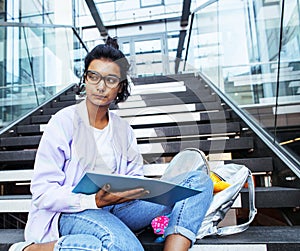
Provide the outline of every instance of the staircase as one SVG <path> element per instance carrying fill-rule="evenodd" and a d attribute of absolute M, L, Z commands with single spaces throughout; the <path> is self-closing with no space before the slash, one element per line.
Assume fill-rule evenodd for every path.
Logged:
<path fill-rule="evenodd" d="M 256 188 L 256 205 L 258 213 L 250 229 L 243 233 L 226 237 L 214 237 L 198 240 L 195 246 L 191 250 L 269 250 L 300 250 L 300 192 L 299 179 L 286 167 L 282 164 L 253 131 L 249 129 L 246 125 L 228 105 L 216 95 L 207 83 L 191 74 L 184 75 L 137 78 L 132 93 L 127 102 L 111 106 L 111 109 L 125 119 L 132 125 L 138 141 L 138 145 L 145 161 L 145 174 L 149 177 L 159 177 L 175 154 L 188 147 L 195 147 L 204 151 L 208 157 L 211 168 L 225 163 L 237 163 L 244 164 L 253 171 Z M 11 243 L 22 240 L 30 199 L 29 185 L 36 151 L 42 134 L 49 120 L 53 114 L 64 107 L 77 103 L 76 88 L 72 87 L 63 94 L 57 97 L 40 109 L 36 111 L 2 135 L 0 139 L 0 221 L 0 251 L 7 250 Z M 247 220 L 248 212 L 248 193 L 246 189 L 241 192 L 229 214 L 221 224 L 240 224 Z M 139 236 L 146 250 L 162 250 L 162 245 L 154 242 L 155 236 L 148 229 Z"/>

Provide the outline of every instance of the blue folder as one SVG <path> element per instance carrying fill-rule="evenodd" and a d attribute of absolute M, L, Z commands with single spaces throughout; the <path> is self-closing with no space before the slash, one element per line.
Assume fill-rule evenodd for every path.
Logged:
<path fill-rule="evenodd" d="M 74 193 L 78 193 L 91 194 L 96 193 L 100 189 L 106 184 L 110 184 L 111 189 L 110 190 L 111 192 L 118 191 L 123 191 L 132 189 L 137 188 L 143 188 L 149 191 L 150 193 L 139 199 L 164 205 L 174 205 L 176 202 L 189 197 L 197 194 L 201 192 L 200 190 L 191 189 L 165 181 L 136 176 L 130 176 L 111 174 L 102 174 L 87 172 L 82 178 L 77 185 L 73 190 Z"/>

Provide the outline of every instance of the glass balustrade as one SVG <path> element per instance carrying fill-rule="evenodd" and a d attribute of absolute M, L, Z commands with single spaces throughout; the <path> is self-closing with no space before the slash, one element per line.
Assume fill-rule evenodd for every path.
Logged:
<path fill-rule="evenodd" d="M 63 90 L 75 83 L 78 82 L 83 70 L 83 60 L 87 52 L 85 47 L 72 27 L 58 26 L 11 23 L 0 23 L 0 131 L 32 110 L 44 103 Z"/>
<path fill-rule="evenodd" d="M 273 1 L 255 0 L 224 0 L 222 1 L 207 1 L 196 9 L 193 13 L 193 21 L 191 32 L 190 41 L 185 64 L 185 71 L 198 71 L 204 74 L 223 92 L 227 95 L 241 108 L 245 111 L 273 137 L 275 142 L 285 147 L 294 156 L 300 160 L 300 121 L 299 117 L 300 113 L 300 27 L 299 23 L 300 3 L 296 0 Z"/>

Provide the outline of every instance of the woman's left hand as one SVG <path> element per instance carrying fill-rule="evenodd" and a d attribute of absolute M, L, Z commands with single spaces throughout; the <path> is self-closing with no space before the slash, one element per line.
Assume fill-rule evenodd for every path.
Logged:
<path fill-rule="evenodd" d="M 138 199 L 144 196 L 149 193 L 149 191 L 144 189 L 145 188 L 137 188 L 129 190 L 116 192 L 110 192 L 110 186 L 111 185 L 107 184 L 104 186 L 96 193 L 95 198 L 97 207 L 100 208 L 106 206 L 123 203 L 129 201 L 136 199 Z"/>

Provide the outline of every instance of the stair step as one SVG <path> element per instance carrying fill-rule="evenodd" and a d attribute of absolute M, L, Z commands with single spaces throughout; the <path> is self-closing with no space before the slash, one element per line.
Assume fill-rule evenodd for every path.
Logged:
<path fill-rule="evenodd" d="M 258 175 L 273 171 L 273 165 L 272 158 L 270 157 L 262 157 L 258 158 L 249 158 L 237 159 L 237 158 L 229 160 L 208 160 L 209 163 L 211 168 L 212 169 L 217 166 L 226 164 L 233 163 L 244 165 L 250 169 L 254 175 Z M 166 169 L 168 165 L 168 163 L 154 163 L 150 164 L 145 164 L 144 167 L 144 172 L 145 176 L 150 177 L 157 177 L 163 175 L 163 174 Z"/>
<path fill-rule="evenodd" d="M 50 119 L 52 115 L 35 115 L 30 118 L 32 124 L 40 124 L 47 123 Z"/>
<path fill-rule="evenodd" d="M 34 147 L 38 148 L 37 147 L 40 141 L 41 137 L 41 135 L 37 135 L 39 136 L 28 136 L 14 137 L 0 138 L 0 147 L 10 148 L 11 147 L 19 148 Z"/>
<path fill-rule="evenodd" d="M 259 157 L 261 158 L 257 158 L 239 159 L 225 160 L 224 163 L 227 164 L 232 163 L 241 164 L 247 166 L 253 173 L 264 172 L 272 172 L 273 170 L 273 161 L 271 157 Z"/>
<path fill-rule="evenodd" d="M 279 187 L 273 186 L 275 187 L 255 187 L 255 204 L 256 208 L 260 209 L 265 208 L 296 208 L 300 206 L 300 188 L 293 188 Z M 30 207 L 31 195 L 8 195 L 0 196 L 0 212 L 28 212 Z M 239 195 L 234 203 L 236 208 L 248 208 L 249 204 L 249 194 L 248 189 L 244 188 L 241 191 L 240 197 Z M 17 204 L 12 203 L 10 203 L 14 201 Z M 19 207 L 23 204 L 24 206 Z"/>
<path fill-rule="evenodd" d="M 202 239 L 197 239 L 195 245 L 189 250 L 194 251 L 248 251 L 290 251 L 296 251 L 300 250 L 300 226 L 251 226 L 245 231 L 241 233 L 233 235 L 218 237 L 213 236 Z M 7 251 L 11 244 L 24 240 L 24 229 L 0 229 L 0 251 Z M 146 251 L 163 251 L 163 244 L 153 242 L 158 236 L 153 234 L 151 230 L 149 229 L 138 236 Z"/>
<path fill-rule="evenodd" d="M 254 226 L 241 233 L 227 236 L 217 237 L 213 236 L 202 239 L 198 239 L 195 244 L 190 250 L 193 251 L 252 251 L 288 251 L 296 251 L 300 250 L 300 226 L 295 226 L 291 227 L 287 226 L 262 226 L 256 227 Z M 163 243 L 154 243 L 156 236 L 148 231 L 139 237 L 146 251 L 163 251 Z"/>
<path fill-rule="evenodd" d="M 163 126 L 158 126 L 150 128 L 134 129 L 134 132 L 137 138 L 148 138 L 152 140 L 159 138 L 176 137 L 193 136 L 210 137 L 213 135 L 222 134 L 226 134 L 230 133 L 235 135 L 240 132 L 240 123 L 236 122 L 228 122 L 225 127 L 223 123 L 199 124 L 183 125 L 167 126 L 161 125 Z"/>
<path fill-rule="evenodd" d="M 183 75 L 176 75 L 158 76 L 149 76 L 141 78 L 133 78 L 133 83 L 136 85 L 142 85 L 149 84 L 166 82 L 170 82 L 186 80 L 194 78 L 194 74 L 185 74 Z"/>
<path fill-rule="evenodd" d="M 56 107 L 62 108 L 72 105 L 76 104 L 76 100 L 70 100 L 72 101 L 67 100 L 69 101 L 60 101 L 52 102 L 51 105 L 52 108 L 58 108 Z"/>
<path fill-rule="evenodd" d="M 150 116 L 128 117 L 124 118 L 135 128 L 140 127 L 153 127 L 154 125 L 161 124 L 171 123 L 192 122 L 217 121 L 223 121 L 230 118 L 230 113 L 226 111 L 220 112 L 189 112 L 188 114 L 184 113 L 179 113 L 172 115 L 156 115 Z M 35 115 L 31 117 L 31 124 L 42 124 L 47 123 L 50 119 L 52 115 Z"/>
<path fill-rule="evenodd" d="M 134 129 L 135 134 L 137 138 L 148 137 L 152 138 L 165 136 L 166 137 L 178 136 L 197 135 L 219 134 L 222 133 L 240 133 L 240 122 L 228 122 L 225 127 L 223 123 L 201 124 L 188 125 L 166 126 L 157 127 L 146 129 Z M 41 134 L 44 130 L 44 128 L 48 125 L 44 124 L 38 125 L 21 125 L 16 127 L 16 133 L 24 135 L 29 134 Z"/>
<path fill-rule="evenodd" d="M 232 151 L 236 150 L 240 151 L 244 149 L 248 150 L 253 148 L 253 139 L 250 137 L 246 137 L 242 138 L 238 138 L 214 140 L 195 140 L 175 142 L 149 143 L 138 144 L 139 148 L 141 152 L 144 157 L 163 156 L 172 156 L 184 149 L 189 147 L 193 147 L 201 149 L 206 152 L 210 152 L 211 153 L 215 152 Z M 22 165 L 21 161 L 25 160 L 29 160 L 34 161 L 35 155 L 36 150 L 32 149 L 33 150 L 25 149 L 27 150 L 5 151 L 0 151 L 0 163 L 7 162 L 18 162 Z M 42 136 L 34 136 L 33 144 L 29 142 L 32 136 L 24 137 L 26 136 L 22 137 L 15 137 L 18 139 L 16 140 L 9 141 L 9 147 L 18 146 L 22 145 L 23 138 L 27 138 L 23 141 L 31 147 L 37 147 L 39 141 Z"/>
<path fill-rule="evenodd" d="M 149 107 L 156 106 L 171 105 L 184 104 L 199 103 L 216 102 L 217 100 L 216 95 L 211 95 L 200 98 L 197 96 L 195 96 L 177 97 L 169 94 L 164 96 L 160 95 L 156 97 L 154 96 L 149 98 L 150 94 L 146 99 L 144 96 L 138 96 L 131 100 L 133 101 L 129 100 L 123 103 L 119 103 L 116 107 L 112 105 L 112 108 L 117 108 L 122 109 L 126 108 L 145 107 L 145 106 Z"/>
<path fill-rule="evenodd" d="M 53 115 L 57 112 L 63 108 L 61 107 L 56 107 L 54 108 L 43 108 L 42 110 L 42 114 L 45 115 Z"/>
<path fill-rule="evenodd" d="M 35 158 L 36 152 L 36 150 L 34 149 L 29 149 L 31 150 L 26 150 L 8 151 L 1 151 L 0 154 L 0 163 L 9 164 L 17 164 L 22 166 L 25 163 L 22 163 L 23 161 L 33 163 Z"/>
<path fill-rule="evenodd" d="M 249 137 L 245 137 L 241 138 L 234 138 L 214 140 L 199 140 L 177 141 L 173 142 L 153 143 L 148 143 L 138 144 L 140 150 L 144 158 L 150 157 L 165 156 L 173 156 L 177 153 L 186 148 L 196 148 L 200 149 L 205 152 L 216 153 L 227 151 L 231 151 L 238 150 L 236 151 L 248 150 L 253 148 L 253 138 Z"/>
<path fill-rule="evenodd" d="M 201 97 L 208 96 L 212 94 L 212 90 L 205 87 L 204 86 L 190 85 L 189 86 L 185 85 L 183 81 L 180 82 L 162 83 L 161 83 L 142 85 L 140 85 L 132 87 L 131 92 L 131 96 L 140 95 L 145 95 L 158 94 L 167 93 L 170 95 L 174 94 L 174 95 L 178 97 L 181 96 L 190 96 L 195 95 L 201 98 Z"/>
<path fill-rule="evenodd" d="M 230 117 L 230 113 L 226 111 L 216 112 L 191 112 L 185 113 L 167 114 L 147 116 L 143 116 L 125 117 L 123 118 L 134 128 L 151 128 L 155 126 L 166 124 L 190 123 L 205 122 L 210 122 L 210 123 L 219 121 L 225 123 Z"/>
<path fill-rule="evenodd" d="M 76 101 L 76 94 L 74 93 L 70 93 L 72 94 L 67 94 L 59 96 L 59 100 L 62 101 Z"/>
<path fill-rule="evenodd" d="M 272 161 L 272 157 L 267 157 L 263 158 L 238 159 L 222 161 L 221 160 L 215 161 L 208 161 L 212 168 L 215 164 L 220 165 L 231 163 L 239 163 L 244 165 L 248 167 L 254 174 L 259 173 L 271 171 L 273 170 Z M 10 182 L 23 181 L 27 181 L 31 180 L 33 173 L 33 169 L 27 169 L 21 168 L 23 169 L 11 170 L 4 170 L 0 171 L 0 182 Z M 157 164 L 148 164 L 144 165 L 144 175 L 147 177 L 158 177 L 162 175 L 166 169 L 169 163 L 163 163 Z"/>
<path fill-rule="evenodd" d="M 184 104 L 174 105 L 170 104 L 167 106 L 162 106 L 148 107 L 126 109 L 116 110 L 114 112 L 121 116 L 128 116 L 145 115 L 163 113 L 167 113 L 167 114 L 176 112 L 185 111 L 203 111 L 208 110 L 206 111 L 223 109 L 220 103 L 216 102 L 209 102 L 204 104 L 200 103 L 192 104 Z M 56 106 L 58 107 L 44 108 L 42 110 L 42 114 L 45 115 L 51 115 L 62 109 L 63 107 Z"/>
<path fill-rule="evenodd" d="M 23 134 L 21 135 L 28 134 L 40 134 L 44 131 L 41 130 L 41 125 L 37 124 L 33 125 L 20 125 L 16 127 L 16 133 L 19 134 Z"/>
<path fill-rule="evenodd" d="M 300 206 L 300 188 L 294 188 L 280 187 L 275 186 L 271 187 L 256 187 L 255 190 L 255 204 L 257 208 L 277 208 L 294 207 L 296 208 Z M 246 207 L 246 205 L 249 205 L 249 199 L 248 194 L 245 189 L 243 189 L 241 194 L 241 199 L 243 207 Z"/>

